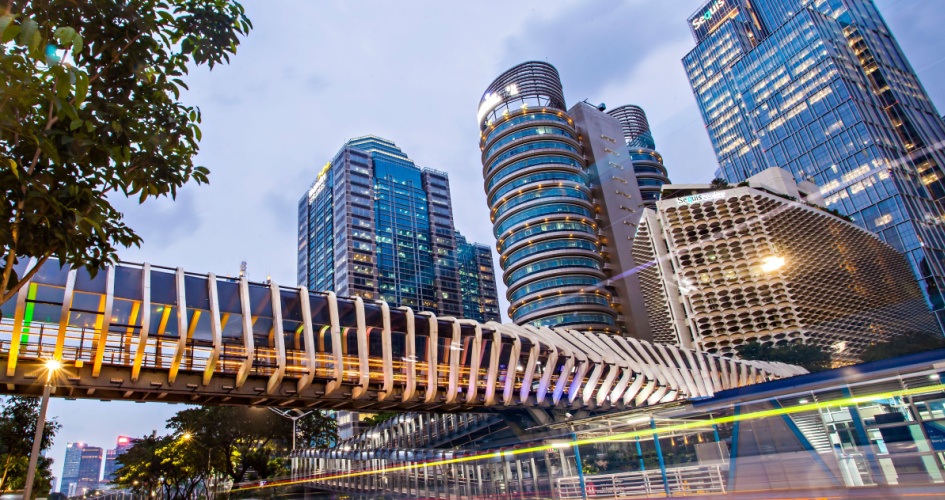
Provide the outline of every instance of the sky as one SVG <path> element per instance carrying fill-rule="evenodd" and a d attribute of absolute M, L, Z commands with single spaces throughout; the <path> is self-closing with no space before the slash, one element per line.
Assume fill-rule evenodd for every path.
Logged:
<path fill-rule="evenodd" d="M 181 100 L 201 108 L 203 137 L 197 163 L 211 169 L 210 185 L 184 187 L 175 199 L 151 200 L 140 206 L 136 201 L 112 200 L 144 240 L 141 247 L 119 252 L 122 259 L 227 275 L 237 275 L 241 260 L 248 262 L 249 279 L 295 285 L 297 203 L 322 167 L 348 139 L 372 133 L 392 140 L 419 165 L 449 172 L 455 225 L 468 239 L 495 247 L 483 186 L 476 111 L 485 88 L 504 70 L 526 60 L 548 61 L 559 69 L 568 106 L 583 100 L 609 105 L 635 104 L 645 108 L 657 146 L 674 183 L 709 182 L 717 163 L 680 60 L 695 46 L 685 20 L 703 3 L 696 0 L 533 0 L 456 2 L 356 0 L 244 0 L 253 28 L 228 66 L 195 68 L 185 79 L 190 88 Z M 60 476 L 66 443 L 78 441 L 113 449 L 118 435 L 139 436 L 164 431 L 164 421 L 185 406 L 52 399 L 49 412 L 62 426 L 51 452 L 54 475 Z M 940 34 L 945 0 L 875 0 L 940 112 L 945 111 L 945 38 Z"/>

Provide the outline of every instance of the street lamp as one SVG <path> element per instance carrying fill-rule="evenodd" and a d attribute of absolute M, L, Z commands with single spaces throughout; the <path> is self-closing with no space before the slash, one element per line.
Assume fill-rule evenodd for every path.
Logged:
<path fill-rule="evenodd" d="M 28 467 L 26 482 L 24 486 L 23 496 L 24 500 L 30 500 L 37 462 L 40 451 L 42 438 L 44 431 L 48 401 L 51 393 L 52 383 L 56 374 L 62 367 L 61 361 L 55 359 L 45 361 L 45 367 L 47 374 L 43 392 L 39 416 L 37 421 L 35 434 Z"/>
<path fill-rule="evenodd" d="M 299 410 L 284 410 L 268 407 L 273 412 L 285 418 L 288 418 L 292 420 L 292 450 L 296 450 L 296 424 L 297 420 L 310 414 L 315 410 L 302 413 L 299 413 Z"/>

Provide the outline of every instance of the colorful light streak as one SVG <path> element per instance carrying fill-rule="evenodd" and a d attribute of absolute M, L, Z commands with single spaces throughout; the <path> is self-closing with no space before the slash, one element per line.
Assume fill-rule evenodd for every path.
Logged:
<path fill-rule="evenodd" d="M 694 421 L 653 429 L 648 428 L 641 430 L 588 439 L 576 440 L 565 443 L 544 444 L 536 446 L 491 452 L 438 461 L 419 462 L 398 466 L 322 476 L 314 476 L 302 479 L 267 482 L 233 488 L 233 491 L 284 486 L 304 483 L 387 473 L 503 457 L 546 451 L 559 448 L 563 445 L 578 446 L 613 441 L 619 441 L 705 427 L 709 426 L 785 415 L 833 407 L 853 405 L 898 397 L 945 391 L 945 383 L 930 386 L 847 398 L 825 402 L 817 402 L 710 419 Z"/>

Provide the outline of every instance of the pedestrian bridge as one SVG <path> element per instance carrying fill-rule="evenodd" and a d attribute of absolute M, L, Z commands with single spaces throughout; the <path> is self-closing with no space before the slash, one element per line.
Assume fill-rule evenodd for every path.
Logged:
<path fill-rule="evenodd" d="M 455 412 L 558 406 L 570 409 L 624 409 L 688 398 L 711 396 L 717 391 L 804 373 L 803 369 L 783 364 L 735 360 L 682 348 L 598 333 L 479 322 L 392 307 L 381 301 L 336 297 L 332 292 L 311 292 L 303 288 L 251 282 L 244 277 L 224 277 L 147 264 L 120 263 L 94 275 L 50 261 L 40 268 L 14 298 L 3 304 L 0 326 L 0 393 L 34 395 L 42 393 L 46 360 L 59 359 L 64 366 L 54 380 L 56 397 L 214 404 L 256 405 L 354 410 L 401 410 Z M 20 277 L 29 271 L 33 262 L 17 267 Z"/>

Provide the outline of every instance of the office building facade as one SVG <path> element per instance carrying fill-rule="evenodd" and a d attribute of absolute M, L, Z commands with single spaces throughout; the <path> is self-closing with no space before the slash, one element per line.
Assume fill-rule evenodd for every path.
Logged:
<path fill-rule="evenodd" d="M 85 446 L 81 452 L 81 457 L 78 469 L 78 474 L 75 484 L 75 490 L 77 495 L 81 495 L 91 491 L 99 489 L 99 483 L 101 478 L 104 450 L 99 447 Z"/>
<path fill-rule="evenodd" d="M 105 457 L 105 463 L 103 473 L 103 481 L 110 482 L 115 479 L 115 473 L 121 466 L 117 460 L 119 456 L 133 446 L 132 439 L 126 436 L 118 436 L 116 446 L 114 449 L 107 449 Z"/>
<path fill-rule="evenodd" d="M 564 327 L 579 330 L 616 332 L 644 339 L 650 338 L 637 277 L 631 271 L 635 266 L 629 253 L 619 249 L 631 241 L 644 204 L 628 143 L 649 134 L 625 130 L 631 120 L 604 113 L 604 107 L 581 102 L 567 110 L 557 69 L 544 62 L 525 62 L 506 71 L 490 85 L 481 99 L 478 115 L 484 182 L 510 305 L 509 314 L 513 322 L 535 326 Z M 630 112 L 629 106 L 616 109 Z"/>
<path fill-rule="evenodd" d="M 372 135 L 348 141 L 320 173 L 317 180 L 299 202 L 298 282 L 312 290 L 331 291 L 341 295 L 384 300 L 395 306 L 406 306 L 418 311 L 430 311 L 439 315 L 462 317 L 464 310 L 448 176 L 445 172 L 419 167 L 391 141 Z"/>
<path fill-rule="evenodd" d="M 772 166 L 787 169 L 797 181 L 810 181 L 819 186 L 827 206 L 852 217 L 858 225 L 878 234 L 883 241 L 905 254 L 929 304 L 941 323 L 945 322 L 945 301 L 942 296 L 945 232 L 941 201 L 945 194 L 945 156 L 940 146 L 945 138 L 945 125 L 872 0 L 711 0 L 688 19 L 697 46 L 682 60 L 720 164 L 719 174 L 733 185 Z"/>
<path fill-rule="evenodd" d="M 464 236 L 457 231 L 455 237 L 457 248 L 457 262 L 459 271 L 461 292 L 463 299 L 463 318 L 472 319 L 484 323 L 491 321 L 501 322 L 491 248 L 482 244 L 468 242 Z"/>
<path fill-rule="evenodd" d="M 670 182 L 662 157 L 656 150 L 656 146 L 650 129 L 648 120 L 643 109 L 634 105 L 623 105 L 606 112 L 619 121 L 628 152 L 633 163 L 634 172 L 644 205 L 648 208 L 655 208 L 655 204 L 660 198 L 661 186 Z"/>
<path fill-rule="evenodd" d="M 818 345 L 831 352 L 835 362 L 859 362 L 859 355 L 869 344 L 887 341 L 902 333 L 938 331 L 937 321 L 928 309 L 904 256 L 872 233 L 825 209 L 818 187 L 810 182 L 796 183 L 788 171 L 774 167 L 747 179 L 747 184 L 718 191 L 710 185 L 667 185 L 655 212 L 646 209 L 632 248 L 637 261 L 650 263 L 639 271 L 654 338 L 661 343 L 673 343 L 711 353 L 733 355 L 737 347 L 751 341 L 769 344 L 797 341 Z"/>
<path fill-rule="evenodd" d="M 77 482 L 79 475 L 79 469 L 82 457 L 82 451 L 87 445 L 81 442 L 75 443 L 67 443 L 66 451 L 63 463 L 62 473 L 58 492 L 69 495 L 69 487 Z"/>

